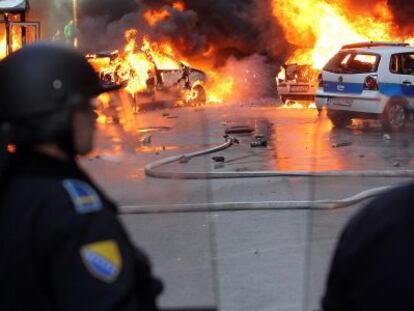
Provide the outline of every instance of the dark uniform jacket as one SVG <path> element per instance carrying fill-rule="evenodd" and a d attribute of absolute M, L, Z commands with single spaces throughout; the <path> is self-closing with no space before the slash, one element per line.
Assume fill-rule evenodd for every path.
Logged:
<path fill-rule="evenodd" d="M 143 310 L 156 310 L 155 298 L 161 289 L 160 283 L 151 276 L 150 267 L 145 255 L 134 248 L 116 216 L 116 208 L 81 170 L 74 161 L 66 162 L 35 153 L 26 155 L 17 155 L 6 171 L 0 194 L 0 311 L 39 310 L 69 310 L 73 311 L 112 310 L 132 311 Z"/>
<path fill-rule="evenodd" d="M 351 311 L 414 310 L 414 185 L 409 185 L 392 190 L 376 199 L 351 219 L 341 236 L 336 249 L 328 279 L 327 288 L 322 304 L 325 311 L 338 310 Z"/>

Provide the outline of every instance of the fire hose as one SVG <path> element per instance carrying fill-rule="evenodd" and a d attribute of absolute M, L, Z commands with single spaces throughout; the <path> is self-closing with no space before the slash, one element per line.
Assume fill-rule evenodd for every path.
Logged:
<path fill-rule="evenodd" d="M 177 213 L 214 212 L 273 210 L 330 210 L 348 207 L 377 196 L 394 187 L 395 186 L 386 186 L 367 190 L 347 198 L 336 200 L 296 201 L 275 201 L 253 202 L 233 202 L 178 204 L 164 205 L 123 206 L 119 209 L 121 214 L 144 214 Z M 161 171 L 156 169 L 183 160 L 187 161 L 193 158 L 224 150 L 232 146 L 234 139 L 228 136 L 224 144 L 208 149 L 186 154 L 169 157 L 146 165 L 145 170 L 145 174 L 151 177 L 167 179 L 213 179 L 236 178 L 258 178 L 281 177 L 390 177 L 395 178 L 414 177 L 414 170 L 385 170 L 379 171 L 373 170 L 355 171 L 351 170 L 343 171 L 328 171 L 320 172 L 298 171 L 262 171 L 240 172 L 181 172 Z"/>

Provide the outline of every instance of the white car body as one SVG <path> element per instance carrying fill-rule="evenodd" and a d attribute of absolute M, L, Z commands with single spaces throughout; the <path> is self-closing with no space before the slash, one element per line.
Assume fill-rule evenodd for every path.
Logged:
<path fill-rule="evenodd" d="M 364 44 L 351 45 L 340 50 L 323 69 L 320 78 L 320 84 L 316 93 L 316 104 L 318 109 L 326 108 L 331 114 L 340 112 L 348 113 L 347 117 L 370 118 L 378 118 L 383 116 L 391 100 L 398 100 L 408 113 L 414 109 L 414 47 L 403 44 L 379 43 L 367 43 L 365 47 Z M 374 83 L 372 88 L 368 87 L 367 81 Z M 413 69 L 408 70 L 409 65 Z"/>

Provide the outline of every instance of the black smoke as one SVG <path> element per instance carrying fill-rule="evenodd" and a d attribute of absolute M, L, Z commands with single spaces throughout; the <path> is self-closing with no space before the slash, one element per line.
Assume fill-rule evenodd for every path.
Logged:
<path fill-rule="evenodd" d="M 392 10 L 394 14 L 395 21 L 405 35 L 408 35 L 414 37 L 414 3 L 410 0 L 388 0 L 388 4 Z"/>
<path fill-rule="evenodd" d="M 291 53 L 294 48 L 287 43 L 282 30 L 271 11 L 271 3 L 276 0 L 182 0 L 186 6 L 186 10 L 182 12 L 172 7 L 172 0 L 78 0 L 80 40 L 81 46 L 91 51 L 116 49 L 124 46 L 124 31 L 131 28 L 137 29 L 141 35 L 145 35 L 154 41 L 170 41 L 181 54 L 188 58 L 213 58 L 212 62 L 219 66 L 224 65 L 229 57 L 233 57 L 239 59 L 256 54 L 262 55 L 271 60 L 283 61 Z M 30 3 L 35 16 L 40 16 L 47 37 L 51 38 L 57 30 L 62 30 L 72 17 L 72 0 L 32 0 Z M 395 16 L 395 23 L 404 34 L 410 34 L 414 28 L 414 7 L 409 0 L 387 0 Z M 143 12 L 150 9 L 166 9 L 171 17 L 158 23 L 153 27 L 149 26 L 143 17 Z M 352 8 L 355 15 L 369 12 L 370 6 L 378 3 L 383 0 L 367 0 L 362 3 L 358 0 L 337 0 Z M 207 53 L 213 47 L 214 53 Z"/>
<path fill-rule="evenodd" d="M 285 43 L 280 31 L 268 10 L 264 9 L 263 4 L 271 0 L 258 1 L 254 0 L 212 0 L 184 1 L 187 10 L 181 12 L 171 6 L 171 1 L 165 0 L 141 0 L 136 2 L 132 0 L 119 0 L 115 1 L 107 0 L 83 0 L 80 4 L 80 22 L 79 26 L 82 37 L 81 43 L 93 49 L 107 49 L 116 48 L 123 43 L 123 32 L 130 28 L 134 28 L 154 41 L 170 41 L 181 54 L 186 57 L 194 57 L 202 55 L 214 47 L 213 56 L 217 65 L 223 65 L 230 56 L 241 58 L 255 54 L 260 54 L 272 56 L 279 56 L 280 52 L 275 52 L 275 42 Z M 170 18 L 158 23 L 153 27 L 149 26 L 143 18 L 143 11 L 162 8 L 170 12 Z M 280 36 L 271 36 L 275 34 Z"/>

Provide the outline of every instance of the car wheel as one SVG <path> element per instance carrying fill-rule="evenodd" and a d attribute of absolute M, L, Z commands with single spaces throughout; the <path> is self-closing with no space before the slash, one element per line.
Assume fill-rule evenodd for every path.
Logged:
<path fill-rule="evenodd" d="M 190 94 L 190 98 L 191 99 L 187 100 L 187 104 L 194 106 L 202 105 L 206 104 L 207 100 L 207 94 L 203 86 L 199 84 L 197 84 L 191 89 Z"/>
<path fill-rule="evenodd" d="M 387 105 L 382 115 L 382 125 L 384 130 L 395 131 L 399 131 L 404 129 L 406 124 L 407 118 L 407 114 L 405 108 L 403 104 L 399 102 L 391 102 L 387 104 Z"/>
<path fill-rule="evenodd" d="M 344 128 L 347 126 L 352 124 L 352 118 L 348 115 L 345 113 L 341 111 L 336 111 L 328 110 L 328 114 L 327 112 L 328 117 L 333 124 L 336 128 Z"/>

